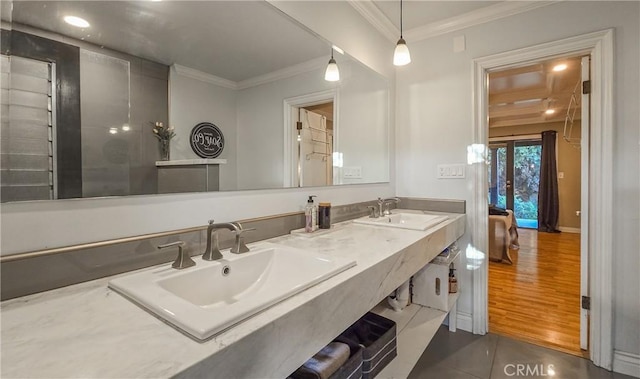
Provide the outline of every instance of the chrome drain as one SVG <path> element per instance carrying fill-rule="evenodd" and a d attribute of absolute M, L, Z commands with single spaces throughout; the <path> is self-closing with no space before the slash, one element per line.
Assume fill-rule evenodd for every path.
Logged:
<path fill-rule="evenodd" d="M 222 275 L 224 276 L 228 276 L 230 272 L 230 266 L 226 265 L 222 268 Z"/>

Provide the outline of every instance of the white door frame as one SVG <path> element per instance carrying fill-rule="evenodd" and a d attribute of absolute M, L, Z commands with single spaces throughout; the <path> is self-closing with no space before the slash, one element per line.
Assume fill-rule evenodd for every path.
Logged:
<path fill-rule="evenodd" d="M 296 114 L 301 106 L 308 106 L 320 104 L 333 101 L 333 125 L 335 130 L 338 123 L 338 93 L 336 89 L 330 90 L 322 91 L 290 98 L 284 99 L 284 116 L 283 133 L 284 139 L 283 180 L 283 184 L 285 188 L 293 187 L 297 186 L 296 181 L 296 169 L 293 163 L 297 161 L 297 147 L 292 126 Z M 337 148 L 337 136 L 334 132 L 334 152 Z"/>
<path fill-rule="evenodd" d="M 613 256 L 612 226 L 613 220 L 612 176 L 613 136 L 613 76 L 614 66 L 613 43 L 613 28 L 601 31 L 476 59 L 472 62 L 473 94 L 473 143 L 487 145 L 488 141 L 488 72 L 493 70 L 521 66 L 531 62 L 575 54 L 591 55 L 592 72 L 591 83 L 590 165 L 589 176 L 592 180 L 588 183 L 589 201 L 588 214 L 591 220 L 597 220 L 597 228 L 595 222 L 590 220 L 588 230 L 588 251 L 590 263 L 591 306 L 590 329 L 590 356 L 595 365 L 608 369 L 612 368 L 613 348 L 612 344 L 613 292 L 612 260 Z M 488 252 L 488 239 L 487 170 L 484 164 L 476 164 L 471 167 L 473 195 L 469 211 L 473 247 L 482 252 Z M 485 264 L 473 272 L 473 333 L 484 334 L 488 331 L 488 265 L 485 258 Z"/>

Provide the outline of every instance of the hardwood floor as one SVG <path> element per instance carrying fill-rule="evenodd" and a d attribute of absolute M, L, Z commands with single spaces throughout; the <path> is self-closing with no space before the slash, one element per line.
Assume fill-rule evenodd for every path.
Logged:
<path fill-rule="evenodd" d="M 519 229 L 520 249 L 509 251 L 514 262 L 512 266 L 504 263 L 489 262 L 489 331 L 517 339 L 583 357 L 580 345 L 580 235 L 572 233 L 542 233 L 529 229 Z"/>

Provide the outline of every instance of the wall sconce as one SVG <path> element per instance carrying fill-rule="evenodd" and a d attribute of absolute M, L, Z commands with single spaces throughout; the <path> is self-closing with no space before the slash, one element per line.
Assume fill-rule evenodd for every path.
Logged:
<path fill-rule="evenodd" d="M 403 17 L 402 0 L 400 0 L 400 38 L 397 43 L 394 53 L 394 57 L 393 64 L 396 66 L 402 66 L 407 64 L 411 62 L 410 53 L 402 34 L 403 28 Z"/>
<path fill-rule="evenodd" d="M 333 52 L 334 50 L 332 46 L 331 51 L 331 57 L 325 72 L 325 80 L 328 81 L 332 82 L 339 81 L 340 79 L 340 75 L 338 67 L 336 62 L 333 56 Z"/>

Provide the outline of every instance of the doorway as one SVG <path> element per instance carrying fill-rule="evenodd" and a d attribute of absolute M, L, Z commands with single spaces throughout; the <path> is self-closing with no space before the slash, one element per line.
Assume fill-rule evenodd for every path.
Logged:
<path fill-rule="evenodd" d="M 283 126 L 284 146 L 283 175 L 285 187 L 323 186 L 337 184 L 334 167 L 339 165 L 339 157 L 335 157 L 334 151 L 338 151 L 338 114 L 337 99 L 338 95 L 335 89 L 284 99 L 284 121 Z"/>
<path fill-rule="evenodd" d="M 581 356 L 580 333 L 580 186 L 581 174 L 580 133 L 566 136 L 565 130 L 580 131 L 582 100 L 581 90 L 582 56 L 564 56 L 528 64 L 524 66 L 491 72 L 489 76 L 489 175 L 489 202 L 501 209 L 511 210 L 505 221 L 514 237 L 507 246 L 490 244 L 489 283 L 489 331 L 575 355 Z M 489 231 L 490 241 L 495 241 L 503 226 L 501 216 L 490 216 Z M 546 154 L 543 160 L 542 132 L 552 136 L 552 144 L 544 146 L 554 154 Z M 555 167 L 551 176 L 546 169 L 541 171 L 541 163 Z M 501 261 L 496 258 L 502 249 L 510 249 Z M 548 222 L 550 212 L 554 217 L 556 222 Z M 575 124 L 575 128 L 564 128 L 567 123 Z M 538 231 L 539 215 L 543 221 Z M 566 114 L 573 115 L 577 113 L 577 117 L 567 118 Z M 546 196 L 551 190 L 554 198 Z M 547 176 L 541 182 L 541 173 Z M 555 233 L 561 229 L 565 231 L 561 234 Z M 588 75 L 588 61 L 585 68 Z"/>
<path fill-rule="evenodd" d="M 586 319 L 581 316 L 581 325 L 588 326 L 589 345 L 589 355 L 594 364 L 608 369 L 612 367 L 612 249 L 612 171 L 613 142 L 612 133 L 613 123 L 612 116 L 613 102 L 612 98 L 613 68 L 613 31 L 609 29 L 473 60 L 474 104 L 474 120 L 473 151 L 477 151 L 480 146 L 488 146 L 488 76 L 491 71 L 521 66 L 533 62 L 569 55 L 590 55 L 592 64 L 590 122 L 588 131 L 583 136 L 582 143 L 588 153 L 588 168 L 582 180 L 589 185 L 582 186 L 581 249 L 581 262 L 588 260 L 589 266 L 582 265 L 581 279 L 589 278 L 589 283 L 581 282 L 581 295 L 590 300 L 590 316 Z M 473 194 L 470 208 L 471 242 L 469 251 L 488 252 L 488 179 L 486 165 L 474 164 L 471 169 L 473 177 Z M 488 265 L 482 265 L 472 273 L 473 290 L 475 295 L 473 301 L 473 333 L 484 334 L 488 331 Z M 588 218 L 599 219 L 598 227 L 588 224 Z"/>
<path fill-rule="evenodd" d="M 296 123 L 297 158 L 296 162 L 297 174 L 296 183 L 298 187 L 323 186 L 333 185 L 333 147 L 334 143 L 333 110 L 333 101 L 309 106 L 304 105 L 300 106 Z"/>

